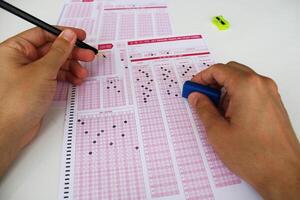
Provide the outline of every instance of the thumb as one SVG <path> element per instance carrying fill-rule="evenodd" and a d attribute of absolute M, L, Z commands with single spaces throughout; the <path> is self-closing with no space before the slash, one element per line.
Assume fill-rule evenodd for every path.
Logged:
<path fill-rule="evenodd" d="M 208 135 L 208 136 L 213 134 L 213 135 L 223 130 L 226 128 L 227 122 L 219 112 L 210 99 L 205 95 L 200 93 L 194 92 L 189 95 L 188 100 L 190 104 L 194 107 L 205 128 Z"/>
<path fill-rule="evenodd" d="M 43 67 L 37 67 L 42 70 L 43 70 L 44 74 L 46 71 L 47 76 L 51 78 L 55 79 L 60 68 L 67 60 L 71 53 L 74 47 L 76 40 L 76 35 L 72 30 L 68 29 L 66 29 L 58 36 L 50 48 L 47 54 L 40 59 L 35 62 L 38 65 Z"/>

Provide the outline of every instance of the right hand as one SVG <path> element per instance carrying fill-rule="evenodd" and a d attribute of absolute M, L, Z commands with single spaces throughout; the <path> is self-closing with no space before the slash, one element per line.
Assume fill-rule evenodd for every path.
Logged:
<path fill-rule="evenodd" d="M 235 62 L 231 62 L 227 64 L 216 64 L 196 75 L 192 81 L 202 84 L 220 88 L 224 86 L 226 93 L 218 110 L 209 99 L 205 95 L 198 93 L 192 93 L 189 97 L 189 101 L 196 110 L 206 129 L 209 141 L 220 158 L 231 170 L 250 184 L 266 199 L 287 199 L 291 200 L 300 198 L 300 146 L 292 127 L 287 113 L 281 100 L 276 84 L 269 78 L 260 75 L 256 73 L 250 68 Z"/>

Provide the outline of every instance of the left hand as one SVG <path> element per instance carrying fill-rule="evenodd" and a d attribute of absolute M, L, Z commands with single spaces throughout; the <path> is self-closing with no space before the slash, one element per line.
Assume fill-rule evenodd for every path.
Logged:
<path fill-rule="evenodd" d="M 39 28 L 33 28 L 9 39 L 0 44 L 0 53 L 1 57 L 0 64 L 0 157 L 0 177 L 2 176 L 10 164 L 15 158 L 20 150 L 30 142 L 36 135 L 40 127 L 42 119 L 50 106 L 56 91 L 57 80 L 66 80 L 74 84 L 81 84 L 87 75 L 87 70 L 80 65 L 79 61 L 92 61 L 95 55 L 92 51 L 84 49 L 74 48 L 77 37 L 81 40 L 85 40 L 85 32 L 78 29 L 65 29 L 58 38 L 49 33 Z"/>

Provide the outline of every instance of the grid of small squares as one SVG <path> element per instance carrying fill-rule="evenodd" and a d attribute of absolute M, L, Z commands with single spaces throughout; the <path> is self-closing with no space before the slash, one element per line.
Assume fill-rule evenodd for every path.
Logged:
<path fill-rule="evenodd" d="M 67 82 L 59 81 L 58 80 L 56 93 L 53 99 L 55 101 L 65 101 L 67 100 L 68 90 L 69 84 Z"/>
<path fill-rule="evenodd" d="M 134 39 L 135 37 L 135 17 L 134 13 L 130 13 L 128 14 L 121 14 L 119 20 L 119 24 L 118 39 L 122 40 L 129 39 Z"/>
<path fill-rule="evenodd" d="M 151 13 L 141 13 L 137 15 L 137 33 L 138 37 L 142 37 L 140 38 L 146 37 L 150 37 L 154 35 L 154 33 L 152 15 Z"/>
<path fill-rule="evenodd" d="M 147 66 L 133 66 L 133 78 L 140 122 L 141 132 L 144 146 L 145 156 L 148 174 L 151 195 L 153 198 L 169 196 L 175 195 L 179 193 L 178 187 L 172 162 L 165 129 L 159 104 L 152 73 L 150 67 L 146 65 Z"/>
<path fill-rule="evenodd" d="M 78 25 L 78 19 L 66 18 L 68 19 L 63 19 L 60 23 L 60 25 L 68 26 L 73 27 L 77 27 Z"/>
<path fill-rule="evenodd" d="M 207 137 L 205 130 L 205 129 L 202 123 L 198 118 L 195 111 L 193 109 L 193 116 L 196 122 L 196 124 L 198 131 L 200 135 L 200 138 L 204 148 L 209 167 L 213 177 L 214 182 L 216 187 L 225 187 L 230 185 L 239 184 L 241 183 L 241 179 L 231 172 L 223 163 L 218 157 L 212 147 L 208 142 Z"/>
<path fill-rule="evenodd" d="M 58 24 L 65 26 L 74 27 L 79 28 L 85 30 L 86 34 L 86 39 L 84 40 L 88 40 L 92 37 L 94 28 L 94 20 L 92 19 L 87 18 L 83 19 L 78 19 L 66 18 L 68 19 L 64 19 Z"/>
<path fill-rule="evenodd" d="M 111 75 L 115 73 L 115 66 L 114 59 L 111 51 L 105 51 L 104 54 L 105 54 L 105 58 L 102 57 L 104 56 L 96 56 L 95 60 L 92 62 L 87 63 L 83 63 L 83 67 L 84 66 L 87 68 L 89 77 L 101 76 L 106 75 Z"/>
<path fill-rule="evenodd" d="M 65 8 L 64 18 L 76 18 L 91 17 L 91 16 L 93 9 L 93 5 L 89 3 L 81 4 L 75 3 L 73 4 L 67 4 Z"/>
<path fill-rule="evenodd" d="M 111 12 L 105 12 L 103 18 L 100 32 L 100 36 L 101 40 L 105 41 L 106 40 L 110 41 L 111 40 L 115 40 L 117 27 L 117 13 Z"/>
<path fill-rule="evenodd" d="M 103 85 L 103 102 L 104 108 L 108 108 L 124 106 L 126 105 L 125 94 L 124 84 L 123 80 L 117 77 L 112 77 L 114 78 L 106 78 Z"/>
<path fill-rule="evenodd" d="M 169 16 L 169 14 L 165 12 L 157 12 L 159 13 L 155 13 L 154 17 L 155 17 L 156 30 L 156 34 L 159 35 L 171 35 L 172 33 L 171 24 Z"/>
<path fill-rule="evenodd" d="M 103 7 L 102 9 L 103 4 L 99 3 L 98 4 L 96 8 L 97 10 L 97 17 L 95 19 L 95 23 L 94 34 L 98 36 L 99 36 L 98 31 L 99 31 L 101 26 L 102 15 L 103 9 L 102 11 Z M 99 42 L 99 37 L 98 40 Z"/>
<path fill-rule="evenodd" d="M 180 89 L 172 66 L 168 62 L 162 63 L 155 67 L 156 78 L 158 76 L 158 83 L 162 100 L 168 123 L 176 157 L 177 165 L 178 165 L 182 181 L 186 199 L 193 199 L 210 200 L 214 198 L 209 182 L 208 176 L 201 156 L 199 147 L 197 143 L 191 123 L 189 119 L 188 113 L 183 100 L 180 94 Z"/>
<path fill-rule="evenodd" d="M 93 32 L 94 26 L 95 21 L 92 19 L 82 19 L 82 21 L 80 21 L 80 23 L 78 27 L 79 28 L 83 29 L 83 31 L 84 29 L 87 35 L 87 37 L 90 37 Z"/>
<path fill-rule="evenodd" d="M 92 81 L 87 81 L 82 84 L 83 85 L 78 86 L 78 109 L 79 111 L 86 110 L 95 109 L 99 109 L 100 107 L 100 81 L 96 80 L 90 80 Z"/>
<path fill-rule="evenodd" d="M 131 77 L 132 77 L 128 66 L 127 55 L 125 50 L 123 50 L 120 52 L 120 56 L 121 62 L 124 68 L 125 72 L 125 78 L 127 89 L 128 104 L 131 105 L 133 105 L 133 100 L 131 84 Z"/>
<path fill-rule="evenodd" d="M 74 199 L 82 200 L 99 199 L 131 199 L 135 200 L 146 199 L 140 151 L 137 136 L 135 117 L 133 112 L 129 111 L 127 112 L 92 115 L 78 116 L 76 135 L 76 146 L 74 176 Z"/>

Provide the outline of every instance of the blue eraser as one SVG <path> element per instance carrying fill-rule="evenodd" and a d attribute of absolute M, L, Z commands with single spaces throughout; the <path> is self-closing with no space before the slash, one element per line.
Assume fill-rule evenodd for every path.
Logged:
<path fill-rule="evenodd" d="M 206 86 L 190 81 L 186 81 L 183 86 L 182 97 L 187 98 L 188 98 L 189 95 L 194 92 L 198 92 L 203 94 L 207 96 L 215 105 L 218 105 L 220 101 L 221 95 L 221 91 L 210 87 Z"/>

